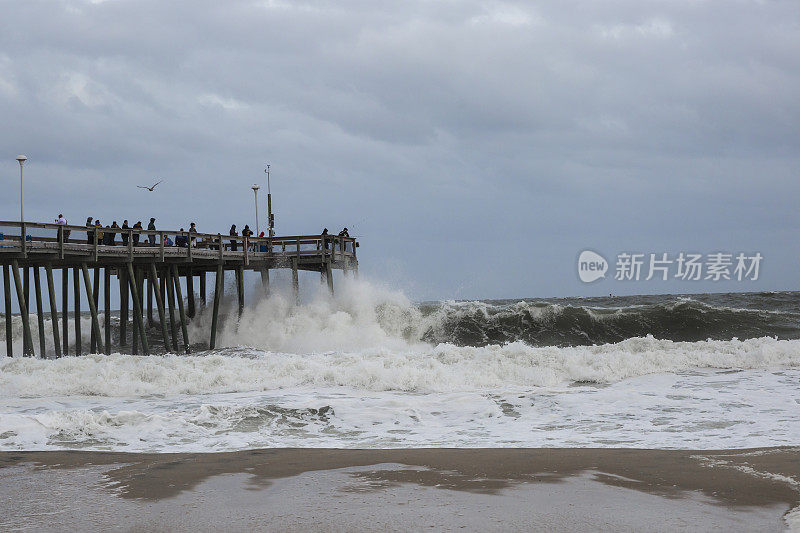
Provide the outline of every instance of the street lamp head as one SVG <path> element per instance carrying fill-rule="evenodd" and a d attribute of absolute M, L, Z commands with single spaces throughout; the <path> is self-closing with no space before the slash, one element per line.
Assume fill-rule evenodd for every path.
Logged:
<path fill-rule="evenodd" d="M 254 191 L 258 191 L 260 188 L 261 187 L 257 184 L 255 184 L 251 187 Z"/>
<path fill-rule="evenodd" d="M 18 155 L 16 159 L 19 163 L 22 166 L 25 162 L 27 159 L 28 158 L 24 155 Z"/>

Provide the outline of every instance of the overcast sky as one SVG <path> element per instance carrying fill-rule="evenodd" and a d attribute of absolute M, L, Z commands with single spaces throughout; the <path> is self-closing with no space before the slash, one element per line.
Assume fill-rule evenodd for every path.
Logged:
<path fill-rule="evenodd" d="M 1 219 L 18 219 L 18 153 L 26 153 L 26 220 L 50 221 L 61 211 L 75 224 L 92 215 L 106 223 L 157 217 L 160 229 L 184 227 L 193 219 L 201 231 L 226 232 L 231 223 L 254 225 L 252 183 L 265 184 L 264 164 L 270 162 L 278 234 L 307 234 L 347 226 L 361 239 L 360 260 L 364 275 L 403 289 L 413 298 L 499 298 L 638 293 L 797 289 L 800 269 L 800 9 L 797 2 L 728 0 L 493 2 L 461 1 L 348 2 L 256 1 L 24 1 L 3 1 L 0 22 L 0 151 Z M 589 247 L 613 262 L 618 252 L 760 252 L 764 257 L 758 282 L 662 281 L 580 283 L 576 269 L 577 255 Z M 166 180 L 153 194 L 135 186 Z"/>

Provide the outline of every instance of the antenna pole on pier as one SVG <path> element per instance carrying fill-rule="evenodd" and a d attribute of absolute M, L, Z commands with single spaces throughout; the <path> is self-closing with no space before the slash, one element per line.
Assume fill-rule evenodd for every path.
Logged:
<path fill-rule="evenodd" d="M 265 173 L 267 174 L 268 188 L 268 226 L 269 230 L 268 233 L 269 237 L 274 237 L 274 217 L 272 213 L 271 202 L 271 196 L 270 173 L 270 166 L 268 163 L 266 166 Z"/>

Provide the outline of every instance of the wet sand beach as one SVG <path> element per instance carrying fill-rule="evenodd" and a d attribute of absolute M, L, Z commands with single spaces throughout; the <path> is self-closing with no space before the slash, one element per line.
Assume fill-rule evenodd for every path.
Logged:
<path fill-rule="evenodd" d="M 616 449 L 398 449 L 394 450 L 268 449 L 223 453 L 177 453 L 147 454 L 71 451 L 0 453 L 0 530 L 101 530 L 144 531 L 363 530 L 376 531 L 429 530 L 637 530 L 660 531 L 716 529 L 782 531 L 796 519 L 786 513 L 800 504 L 800 448 L 705 451 Z"/>

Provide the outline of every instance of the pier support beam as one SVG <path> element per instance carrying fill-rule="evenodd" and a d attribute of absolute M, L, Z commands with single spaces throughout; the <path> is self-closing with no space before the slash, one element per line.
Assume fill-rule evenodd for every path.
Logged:
<path fill-rule="evenodd" d="M 90 276 L 88 267 L 86 263 L 82 263 L 81 268 L 83 275 L 85 289 L 87 296 L 91 317 L 91 324 L 93 336 L 97 341 L 102 338 L 102 334 L 100 328 L 95 298 L 94 297 L 97 291 L 93 291 L 92 282 Z M 92 349 L 92 353 L 98 353 L 97 345 L 96 344 L 91 347 Z M 95 270 L 96 274 L 99 274 L 96 268 Z"/>
<path fill-rule="evenodd" d="M 109 268 L 105 266 L 104 271 L 104 332 L 105 336 L 104 341 L 104 353 L 109 356 L 111 352 L 111 305 L 110 301 L 111 285 L 111 273 Z"/>
<path fill-rule="evenodd" d="M 94 283 L 91 293 L 87 293 L 87 297 L 93 300 L 95 313 L 99 307 L 100 274 L 100 270 L 99 267 L 94 267 Z M 94 328 L 92 326 L 90 341 L 90 353 L 100 353 L 100 344 L 102 341 L 102 336 L 97 334 Z M 92 307 L 90 304 L 90 311 Z"/>
<path fill-rule="evenodd" d="M 29 268 L 26 266 L 22 268 L 23 272 L 23 297 L 26 310 L 26 315 L 30 312 L 29 289 L 30 282 L 29 277 Z M 23 355 L 28 355 L 33 356 L 33 345 L 27 343 L 32 342 L 32 338 L 23 337 Z"/>
<path fill-rule="evenodd" d="M 2 264 L 3 276 L 4 302 L 5 327 L 6 353 L 7 357 L 13 357 L 12 321 L 11 304 L 10 275 L 9 266 L 10 265 Z"/>
<path fill-rule="evenodd" d="M 148 278 L 147 283 L 147 318 L 148 328 L 151 328 L 153 325 L 153 300 L 154 288 L 152 284 Z"/>
<path fill-rule="evenodd" d="M 154 263 L 151 263 L 149 273 L 149 283 L 154 287 L 156 303 L 163 338 L 164 346 L 166 352 L 170 352 L 170 343 L 165 312 L 163 295 L 161 292 L 158 280 L 158 273 Z"/>
<path fill-rule="evenodd" d="M 144 355 L 149 355 L 149 341 L 147 338 L 147 331 L 144 320 L 144 304 L 145 300 L 144 295 L 144 271 L 142 267 L 138 267 L 135 271 L 139 302 L 139 314 L 141 318 L 140 326 L 140 336 L 146 340 L 142 342 L 142 351 Z"/>
<path fill-rule="evenodd" d="M 184 349 L 186 354 L 190 353 L 190 345 L 188 335 L 187 320 L 185 312 L 180 281 L 180 277 L 178 273 L 177 266 L 172 265 L 173 279 L 181 326 Z"/>
<path fill-rule="evenodd" d="M 81 299 L 80 294 L 80 276 L 78 267 L 73 267 L 73 282 L 74 304 L 74 315 L 75 341 L 75 355 L 80 356 L 82 352 L 81 340 L 81 320 L 80 303 Z"/>
<path fill-rule="evenodd" d="M 195 317 L 196 313 L 195 297 L 194 290 L 194 279 L 193 272 L 191 267 L 187 267 L 186 280 L 187 304 L 187 315 L 190 319 Z"/>
<path fill-rule="evenodd" d="M 235 271 L 235 275 L 237 288 L 238 304 L 238 315 L 240 319 L 244 310 L 245 304 L 244 285 L 243 281 L 244 273 L 244 269 L 242 265 L 239 265 Z"/>
<path fill-rule="evenodd" d="M 137 301 L 134 301 L 132 306 L 131 327 L 131 353 L 134 355 L 138 355 L 139 351 L 139 339 L 140 337 L 138 324 L 135 313 L 136 305 Z M 136 286 L 135 268 L 132 274 L 126 275 L 128 285 L 127 289 L 130 295 L 134 300 L 138 300 L 134 295 L 133 287 Z"/>
<path fill-rule="evenodd" d="M 166 290 L 167 294 L 170 330 L 172 338 L 172 344 L 174 353 L 178 353 L 178 345 L 177 330 L 175 320 L 174 288 L 171 269 L 168 265 L 163 272 L 164 279 L 166 283 Z"/>
<path fill-rule="evenodd" d="M 127 263 L 128 280 L 134 304 L 134 321 L 139 334 L 144 354 L 149 354 L 149 348 L 142 318 L 142 309 L 140 296 L 140 292 L 137 286 L 138 284 L 136 275 L 135 275 L 132 263 Z"/>
<path fill-rule="evenodd" d="M 40 270 L 38 266 L 33 267 L 34 281 L 35 298 L 37 306 L 37 321 L 40 350 L 40 356 L 42 359 L 46 359 L 46 346 L 44 326 L 44 312 L 42 300 L 41 279 Z"/>
<path fill-rule="evenodd" d="M 50 306 L 50 310 L 53 334 L 54 348 L 56 358 L 60 358 L 62 354 L 59 332 L 59 326 L 57 306 L 57 299 L 56 299 L 54 282 L 51 263 L 45 266 L 46 274 L 46 279 L 48 287 L 48 293 Z"/>
<path fill-rule="evenodd" d="M 68 313 L 69 273 L 68 268 L 62 268 L 62 332 L 63 354 L 64 356 L 68 355 L 69 342 L 68 340 L 69 336 L 68 319 Z"/>
<path fill-rule="evenodd" d="M 204 271 L 199 274 L 200 298 L 202 302 L 204 307 L 207 305 L 206 290 L 206 272 Z"/>
<path fill-rule="evenodd" d="M 332 296 L 334 295 L 333 273 L 330 260 L 325 262 L 325 275 L 329 291 Z"/>
<path fill-rule="evenodd" d="M 214 349 L 216 345 L 216 336 L 217 332 L 219 308 L 223 294 L 224 288 L 224 272 L 222 264 L 217 266 L 216 279 L 216 283 L 214 295 L 214 299 L 212 317 L 211 335 L 210 340 L 210 349 Z"/>
<path fill-rule="evenodd" d="M 120 334 L 119 342 L 120 346 L 127 346 L 127 331 L 129 312 L 129 291 L 127 279 L 127 272 L 123 267 L 118 270 L 119 289 L 120 295 Z"/>
<path fill-rule="evenodd" d="M 18 263 L 16 260 L 12 260 L 11 268 L 13 273 L 23 327 L 23 356 L 33 356 L 32 339 L 29 317 L 23 285 L 20 276 Z"/>
<path fill-rule="evenodd" d="M 292 287 L 296 305 L 299 305 L 300 302 L 299 297 L 299 287 L 298 266 L 298 262 L 296 258 L 292 258 Z"/>
<path fill-rule="evenodd" d="M 270 292 L 270 283 L 269 268 L 261 268 L 260 271 L 262 288 L 264 296 L 268 297 Z"/>

